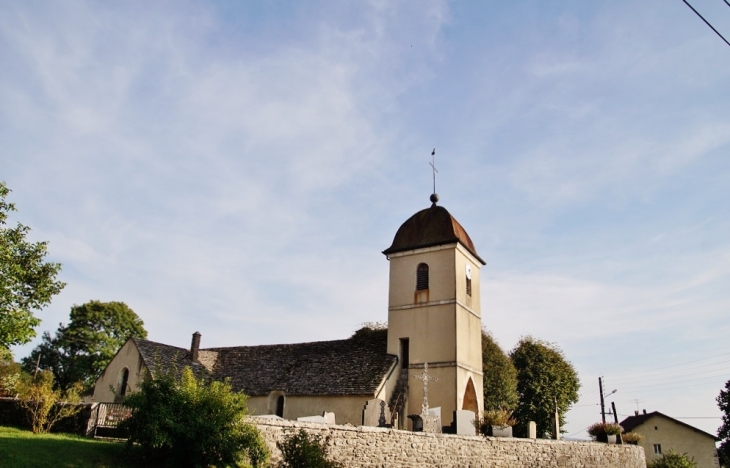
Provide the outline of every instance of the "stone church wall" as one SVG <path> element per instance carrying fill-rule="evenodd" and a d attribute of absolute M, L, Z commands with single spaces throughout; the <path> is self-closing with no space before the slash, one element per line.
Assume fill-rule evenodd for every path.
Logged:
<path fill-rule="evenodd" d="M 426 466 L 443 467 L 478 467 L 521 468 L 531 467 L 646 468 L 644 451 L 641 447 L 632 445 L 611 445 L 593 442 L 574 442 L 512 438 L 508 439 L 419 433 L 369 427 L 330 426 L 319 424 L 294 422 L 283 420 L 259 420 L 256 422 L 272 452 L 272 462 L 278 462 L 282 457 L 276 446 L 276 441 L 282 440 L 285 434 L 301 429 L 327 437 L 331 457 L 348 467 L 400 467 L 413 468 Z"/>

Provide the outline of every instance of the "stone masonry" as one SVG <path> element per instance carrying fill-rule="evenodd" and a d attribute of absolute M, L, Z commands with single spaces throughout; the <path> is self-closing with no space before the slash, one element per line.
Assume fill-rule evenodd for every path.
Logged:
<path fill-rule="evenodd" d="M 285 435 L 302 429 L 327 438 L 330 456 L 347 467 L 387 468 L 392 467 L 449 467 L 541 468 L 545 467 L 598 468 L 646 468 L 644 449 L 634 445 L 611 445 L 594 442 L 576 442 L 534 439 L 502 438 L 421 433 L 372 427 L 338 426 L 277 420 L 256 419 L 255 423 L 263 435 L 272 453 L 272 463 L 281 460 L 281 454 L 276 447 L 276 442 L 283 439 Z"/>

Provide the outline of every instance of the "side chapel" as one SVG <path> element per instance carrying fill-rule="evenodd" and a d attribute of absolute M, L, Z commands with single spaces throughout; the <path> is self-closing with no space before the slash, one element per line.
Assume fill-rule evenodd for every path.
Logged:
<path fill-rule="evenodd" d="M 432 194 L 430 207 L 416 213 L 399 227 L 390 247 L 383 251 L 390 264 L 387 331 L 362 329 L 348 339 L 305 343 L 215 348 L 200 348 L 201 335 L 195 332 L 189 349 L 133 338 L 124 344 L 97 380 L 93 396 L 95 402 L 118 402 L 144 379 L 153 378 L 159 372 L 190 367 L 196 375 L 219 380 L 229 378 L 234 389 L 249 394 L 249 410 L 255 415 L 276 415 L 288 420 L 334 412 L 338 424 L 364 425 L 364 409 L 368 400 L 379 399 L 386 403 L 392 422 L 402 429 L 412 429 L 412 423 L 407 416 L 421 413 L 424 387 L 422 379 L 426 363 L 429 375 L 437 379 L 428 386 L 428 406 L 441 408 L 442 425 L 451 425 L 454 410 L 471 410 L 478 414 L 483 408 L 483 390 L 481 340 L 480 269 L 485 264 L 466 231 L 444 207 L 437 205 L 438 195 Z"/>

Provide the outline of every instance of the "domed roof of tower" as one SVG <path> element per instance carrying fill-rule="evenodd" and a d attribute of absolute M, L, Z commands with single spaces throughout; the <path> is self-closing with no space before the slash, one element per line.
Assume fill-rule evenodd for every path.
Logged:
<path fill-rule="evenodd" d="M 471 239 L 464 228 L 445 208 L 438 206 L 434 202 L 431 207 L 418 212 L 401 225 L 396 234 L 391 246 L 382 253 L 386 255 L 411 250 L 455 243 L 460 243 L 478 260 L 483 264 L 487 264 L 478 255 Z"/>

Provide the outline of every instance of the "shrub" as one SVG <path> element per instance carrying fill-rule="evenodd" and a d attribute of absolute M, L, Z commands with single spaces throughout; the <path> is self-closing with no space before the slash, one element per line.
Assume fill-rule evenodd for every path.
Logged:
<path fill-rule="evenodd" d="M 281 468 L 340 468 L 343 466 L 337 462 L 328 459 L 328 453 L 326 445 L 327 439 L 323 439 L 320 435 L 310 434 L 301 429 L 299 431 L 289 435 L 281 442 L 277 442 L 277 446 L 282 453 L 283 459 L 279 466 Z"/>
<path fill-rule="evenodd" d="M 596 423 L 588 427 L 587 430 L 588 434 L 592 436 L 594 439 L 602 435 L 620 435 L 623 431 L 622 427 L 618 424 L 614 423 L 604 423 Z"/>
<path fill-rule="evenodd" d="M 697 464 L 694 460 L 689 458 L 686 454 L 680 454 L 672 450 L 667 451 L 661 458 L 647 464 L 647 468 L 696 468 Z"/>
<path fill-rule="evenodd" d="M 480 434 L 484 434 L 486 435 L 491 434 L 491 426 L 509 426 L 511 427 L 518 423 L 512 416 L 513 411 L 505 409 L 497 409 L 495 410 L 489 410 L 483 411 L 481 416 L 475 419 L 474 423 L 477 430 Z"/>
<path fill-rule="evenodd" d="M 34 377 L 22 374 L 15 386 L 18 396 L 19 405 L 27 412 L 33 434 L 49 432 L 52 426 L 60 420 L 77 414 L 82 408 L 78 404 L 81 399 L 78 393 L 79 386 L 75 386 L 65 392 L 54 390 L 54 383 L 53 374 L 49 371 L 42 371 Z"/>
<path fill-rule="evenodd" d="M 185 368 L 179 380 L 171 373 L 144 380 L 139 391 L 128 396 L 123 403 L 132 409 L 132 416 L 121 423 L 120 429 L 129 433 L 128 447 L 137 444 L 141 447 L 144 456 L 160 464 L 177 467 L 239 466 L 245 460 L 254 467 L 265 466 L 269 453 L 262 437 L 256 428 L 244 420 L 247 413 L 247 396 L 233 391 L 229 382 L 209 382 L 195 377 L 189 368 Z"/>
<path fill-rule="evenodd" d="M 627 443 L 630 444 L 638 444 L 642 439 L 643 441 L 643 436 L 637 433 L 633 432 L 628 432 L 623 434 L 622 435 L 622 440 Z"/>
<path fill-rule="evenodd" d="M 20 365 L 10 360 L 0 358 L 0 397 L 13 397 L 17 395 L 17 386 L 20 381 L 21 371 Z"/>

